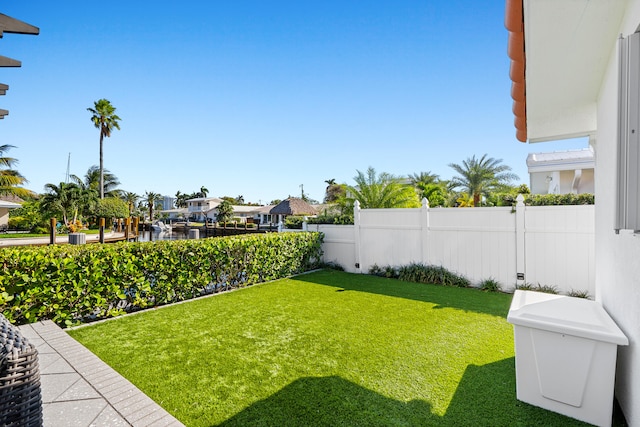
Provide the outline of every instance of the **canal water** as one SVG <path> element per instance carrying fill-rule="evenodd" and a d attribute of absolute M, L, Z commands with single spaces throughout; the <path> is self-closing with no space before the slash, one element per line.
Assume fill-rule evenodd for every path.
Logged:
<path fill-rule="evenodd" d="M 188 230 L 184 232 L 180 230 L 178 231 L 164 232 L 144 231 L 140 231 L 138 241 L 144 242 L 154 240 L 152 241 L 165 240 L 183 240 L 189 238 Z M 202 235 L 199 237 L 207 237 Z"/>

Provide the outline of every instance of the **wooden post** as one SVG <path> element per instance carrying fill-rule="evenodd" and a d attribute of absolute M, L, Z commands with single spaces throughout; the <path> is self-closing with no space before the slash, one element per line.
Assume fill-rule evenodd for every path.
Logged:
<path fill-rule="evenodd" d="M 104 243 L 105 227 L 105 218 L 100 218 L 99 221 L 99 241 L 100 243 Z"/>
<path fill-rule="evenodd" d="M 56 218 L 51 218 L 50 221 L 50 245 L 54 245 L 56 242 L 56 228 L 57 222 Z"/>
<path fill-rule="evenodd" d="M 125 225 L 125 231 L 124 229 L 125 235 L 125 240 L 128 241 L 129 241 L 130 231 L 130 218 L 128 217 L 124 219 Z"/>
<path fill-rule="evenodd" d="M 139 231 L 139 217 L 135 217 L 134 216 L 133 221 L 134 227 L 133 225 L 134 232 L 136 237 L 138 237 Z"/>

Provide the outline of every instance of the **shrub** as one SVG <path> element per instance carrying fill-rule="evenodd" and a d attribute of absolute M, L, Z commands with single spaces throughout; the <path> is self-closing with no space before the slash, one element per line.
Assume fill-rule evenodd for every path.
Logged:
<path fill-rule="evenodd" d="M 584 290 L 577 290 L 571 289 L 567 294 L 568 296 L 575 297 L 579 298 L 590 299 L 590 295 L 589 295 L 588 291 Z"/>
<path fill-rule="evenodd" d="M 345 271 L 343 266 L 338 263 L 334 261 L 329 261 L 327 262 L 322 262 L 318 263 L 317 267 L 319 268 L 330 269 L 338 271 Z"/>
<path fill-rule="evenodd" d="M 378 267 L 377 264 L 374 264 L 369 270 L 369 274 L 387 278 L 398 278 L 398 272 L 396 268 L 391 266 Z"/>
<path fill-rule="evenodd" d="M 498 281 L 493 278 L 490 278 L 485 280 L 480 283 L 480 289 L 484 291 L 493 292 L 499 292 L 501 289 L 501 285 Z"/>
<path fill-rule="evenodd" d="M 0 310 L 12 323 L 26 323 L 46 319 L 50 319 L 61 325 L 70 325 L 85 321 L 114 316 L 126 312 L 183 300 L 214 292 L 284 277 L 312 269 L 321 258 L 322 233 L 270 233 L 207 239 L 112 244 L 108 245 L 61 245 L 37 247 L 5 248 L 0 250 Z"/>
<path fill-rule="evenodd" d="M 528 290 L 546 293 L 553 294 L 560 294 L 556 286 L 548 285 L 541 285 L 539 284 L 535 285 L 528 283 L 517 285 L 515 287 L 516 290 Z"/>
<path fill-rule="evenodd" d="M 426 265 L 418 263 L 413 263 L 406 266 L 400 267 L 398 271 L 398 277 L 400 280 L 421 283 L 442 284 L 440 285 L 459 287 L 469 287 L 470 283 L 468 279 L 456 273 L 452 272 L 441 266 Z"/>
<path fill-rule="evenodd" d="M 316 217 L 309 218 L 308 223 L 311 224 L 324 224 L 347 225 L 354 225 L 354 218 L 352 213 L 348 214 L 323 214 Z"/>
<path fill-rule="evenodd" d="M 586 205 L 595 203 L 594 195 L 589 193 L 585 193 L 581 194 L 548 194 L 542 195 L 538 194 L 532 195 L 527 195 L 525 198 L 525 204 L 531 206 L 565 205 Z"/>
<path fill-rule="evenodd" d="M 285 228 L 292 229 L 302 229 L 303 222 L 305 221 L 303 216 L 287 216 L 285 219 L 284 224 Z"/>

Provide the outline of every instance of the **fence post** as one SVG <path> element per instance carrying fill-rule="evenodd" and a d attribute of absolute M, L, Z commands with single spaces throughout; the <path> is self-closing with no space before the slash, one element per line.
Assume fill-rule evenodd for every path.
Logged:
<path fill-rule="evenodd" d="M 105 218 L 100 218 L 99 221 L 99 241 L 100 243 L 104 243 L 105 235 Z"/>
<path fill-rule="evenodd" d="M 361 210 L 359 201 L 356 200 L 354 204 L 354 240 L 355 260 L 355 264 L 356 272 L 362 273 L 361 266 L 361 253 L 360 248 L 361 244 L 360 237 L 360 216 Z"/>
<path fill-rule="evenodd" d="M 516 232 L 516 285 L 523 285 L 526 281 L 525 245 L 525 211 L 526 207 L 524 203 L 524 198 L 522 194 L 519 194 L 516 199 Z"/>
<path fill-rule="evenodd" d="M 50 218 L 50 245 L 54 245 L 56 242 L 56 230 L 57 222 L 56 218 Z"/>
<path fill-rule="evenodd" d="M 128 243 L 130 236 L 130 229 L 131 231 L 130 222 L 130 217 L 128 217 L 124 219 L 125 225 L 125 230 L 124 228 L 125 235 L 125 239 Z"/>
<path fill-rule="evenodd" d="M 422 198 L 421 217 L 421 238 L 422 258 L 422 262 L 427 265 L 430 264 L 430 254 L 429 247 L 430 243 L 429 239 L 430 213 L 430 208 L 429 203 L 427 198 Z"/>

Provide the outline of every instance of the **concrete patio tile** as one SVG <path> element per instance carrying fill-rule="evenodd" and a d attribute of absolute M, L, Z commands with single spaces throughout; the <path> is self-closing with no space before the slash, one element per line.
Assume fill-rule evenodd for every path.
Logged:
<path fill-rule="evenodd" d="M 44 427 L 88 427 L 102 412 L 107 406 L 107 402 L 103 399 L 88 400 L 72 401 L 51 403 L 43 407 Z"/>
<path fill-rule="evenodd" d="M 56 353 L 46 353 L 42 354 L 38 353 L 38 360 L 40 371 L 42 375 L 50 374 L 65 373 L 74 373 L 76 372 L 71 365 L 70 365 L 61 357 Z"/>
<path fill-rule="evenodd" d="M 82 378 L 80 378 L 60 395 L 54 401 L 69 401 L 74 400 L 95 399 L 99 399 L 103 398 L 89 383 Z"/>
<path fill-rule="evenodd" d="M 145 425 L 164 426 L 184 426 L 181 423 L 123 377 L 51 321 L 45 321 L 21 326 L 26 331 L 22 334 L 39 348 L 39 358 L 41 373 L 41 388 L 43 400 L 44 427 L 89 427 Z"/>
<path fill-rule="evenodd" d="M 74 372 L 74 373 L 57 374 L 49 375 L 41 375 L 41 391 L 43 403 L 48 403 L 56 401 L 57 398 L 64 393 L 78 381 L 81 379 L 80 375 Z"/>
<path fill-rule="evenodd" d="M 128 422 L 114 410 L 111 406 L 107 406 L 97 417 L 90 425 L 92 427 L 111 427 L 130 426 L 130 423 Z"/>

